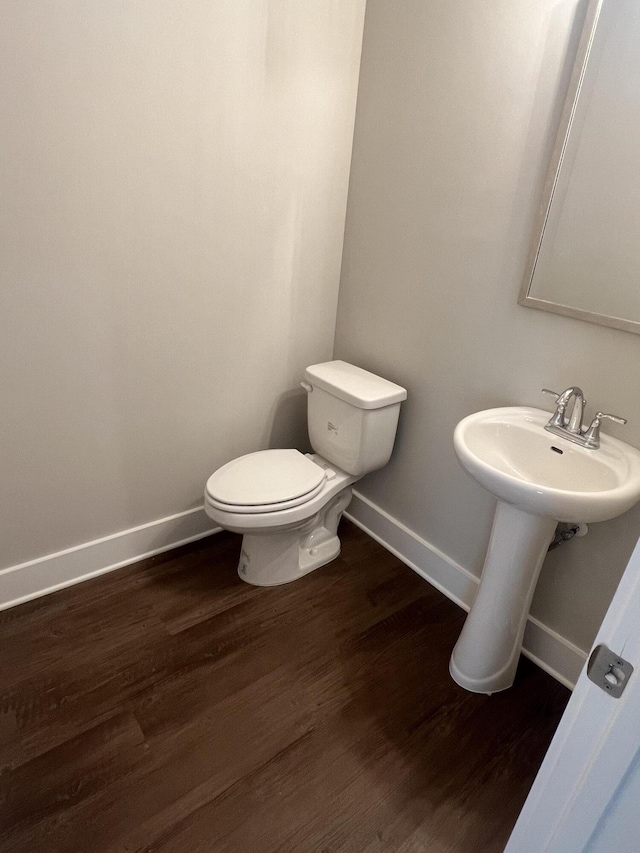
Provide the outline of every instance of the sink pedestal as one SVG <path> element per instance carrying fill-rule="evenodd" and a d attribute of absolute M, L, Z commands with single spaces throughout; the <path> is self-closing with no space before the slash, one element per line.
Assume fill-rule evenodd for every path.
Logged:
<path fill-rule="evenodd" d="M 557 525 L 555 519 L 533 515 L 503 501 L 498 501 L 488 549 L 478 592 L 450 660 L 450 674 L 459 685 L 470 691 L 478 693 L 491 693 L 509 688 L 513 682 L 519 658 L 526 621 L 539 573 Z"/>

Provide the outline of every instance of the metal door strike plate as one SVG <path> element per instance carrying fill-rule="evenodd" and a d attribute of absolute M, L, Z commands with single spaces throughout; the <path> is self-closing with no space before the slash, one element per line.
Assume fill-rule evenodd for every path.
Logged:
<path fill-rule="evenodd" d="M 630 663 L 604 645 L 599 645 L 592 651 L 587 667 L 587 674 L 589 679 L 614 698 L 621 696 L 634 669 Z"/>

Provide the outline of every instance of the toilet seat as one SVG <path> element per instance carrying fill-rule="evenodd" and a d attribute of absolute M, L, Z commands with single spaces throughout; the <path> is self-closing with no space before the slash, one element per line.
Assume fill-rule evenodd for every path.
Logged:
<path fill-rule="evenodd" d="M 247 506 L 237 505 L 237 510 L 231 505 L 222 503 L 213 499 L 207 487 L 204 493 L 204 504 L 207 515 L 224 529 L 243 534 L 249 533 L 281 531 L 298 527 L 310 520 L 326 506 L 338 493 L 352 485 L 359 477 L 347 473 L 330 465 L 318 454 L 306 458 L 318 467 L 325 476 L 318 490 L 313 490 L 294 506 L 287 507 L 280 503 L 267 505 L 262 509 L 254 506 L 247 511 Z"/>
<path fill-rule="evenodd" d="M 206 485 L 206 495 L 210 505 L 225 512 L 243 514 L 275 512 L 299 506 L 314 498 L 322 489 L 327 478 L 327 470 L 295 449 L 276 449 L 255 452 L 237 458 L 223 466 L 210 476 Z"/>

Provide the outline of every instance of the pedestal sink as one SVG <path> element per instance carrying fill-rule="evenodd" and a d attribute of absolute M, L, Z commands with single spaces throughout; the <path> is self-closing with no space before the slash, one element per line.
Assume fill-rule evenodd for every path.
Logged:
<path fill-rule="evenodd" d="M 459 460 L 468 473 L 498 499 L 488 550 L 477 595 L 451 658 L 449 671 L 456 682 L 472 692 L 491 693 L 510 687 L 515 676 L 526 620 L 540 570 L 558 522 L 597 522 L 614 518 L 632 507 L 640 498 L 640 451 L 604 434 L 599 449 L 586 449 L 543 429 L 550 416 L 548 411 L 523 407 L 507 407 L 483 411 L 469 416 L 459 423 L 454 434 L 454 447 Z"/>

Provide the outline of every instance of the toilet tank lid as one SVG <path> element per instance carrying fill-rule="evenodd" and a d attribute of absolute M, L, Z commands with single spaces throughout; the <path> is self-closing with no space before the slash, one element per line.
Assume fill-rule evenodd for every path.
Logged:
<path fill-rule="evenodd" d="M 361 409 L 376 409 L 400 402 L 407 398 L 407 389 L 363 369 L 340 360 L 336 360 L 309 366 L 305 371 L 305 379 L 312 385 L 322 389 L 347 402 Z"/>

